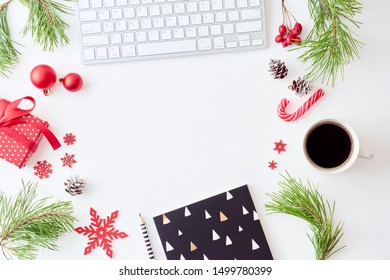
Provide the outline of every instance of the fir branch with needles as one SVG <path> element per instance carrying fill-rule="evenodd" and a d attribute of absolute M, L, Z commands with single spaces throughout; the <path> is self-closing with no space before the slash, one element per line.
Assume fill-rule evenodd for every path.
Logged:
<path fill-rule="evenodd" d="M 327 200 L 319 193 L 318 188 L 308 181 L 308 187 L 300 180 L 293 179 L 287 171 L 286 175 L 282 175 L 283 181 L 279 182 L 280 190 L 276 192 L 265 194 L 272 200 L 264 206 L 269 214 L 276 213 L 282 213 L 292 215 L 302 219 L 309 223 L 309 226 L 312 232 L 311 236 L 307 234 L 315 250 L 316 260 L 326 260 L 346 246 L 336 248 L 343 235 L 343 224 L 340 222 L 336 223 L 334 218 L 335 202 L 331 203 Z"/>
<path fill-rule="evenodd" d="M 358 40 L 352 28 L 360 28 L 362 23 L 356 20 L 356 16 L 362 12 L 362 4 L 357 0 L 308 0 L 308 7 L 311 19 L 314 21 L 313 27 L 306 39 L 301 42 L 299 49 L 303 48 L 305 52 L 297 58 L 304 64 L 309 63 L 310 65 L 307 70 L 306 78 L 313 80 L 321 79 L 322 83 L 330 84 L 334 87 L 339 74 L 344 80 L 345 66 L 359 56 L 359 50 L 364 44 Z"/>
<path fill-rule="evenodd" d="M 67 46 L 70 41 L 65 31 L 70 27 L 63 18 L 64 15 L 69 15 L 73 13 L 73 9 L 64 2 L 73 2 L 77 0 L 61 0 L 61 3 L 54 0 L 19 0 L 29 11 L 29 15 L 26 23 L 22 31 L 22 35 L 24 36 L 30 33 L 34 39 L 35 43 L 41 46 L 44 51 L 54 51 L 55 48 L 60 47 Z M 8 77 L 13 67 L 18 64 L 19 60 L 20 54 L 15 47 L 15 42 L 11 39 L 9 26 L 7 20 L 7 9 L 13 0 L 7 0 L 9 1 L 0 5 L 0 76 L 4 76 Z"/>
<path fill-rule="evenodd" d="M 26 183 L 23 182 L 23 186 L 15 198 L 9 198 L 0 192 L 0 247 L 6 259 L 11 259 L 15 257 L 19 259 L 35 259 L 40 248 L 52 250 L 59 250 L 56 241 L 64 234 L 73 230 L 74 224 L 77 219 L 72 215 L 73 209 L 71 202 L 67 201 L 59 201 L 54 203 L 48 204 L 48 198 L 37 200 L 37 183 L 30 182 Z"/>
<path fill-rule="evenodd" d="M 9 26 L 7 20 L 7 14 L 8 6 L 12 0 L 8 0 L 10 1 L 4 3 L 0 5 L 0 75 L 7 77 L 11 72 L 11 71 L 19 62 L 20 58 L 20 54 L 15 47 L 15 42 L 13 42 L 10 35 L 10 31 Z"/>

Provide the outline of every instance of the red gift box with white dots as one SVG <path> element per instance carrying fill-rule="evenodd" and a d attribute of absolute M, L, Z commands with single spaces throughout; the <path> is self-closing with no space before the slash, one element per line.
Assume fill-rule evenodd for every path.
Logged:
<path fill-rule="evenodd" d="M 17 141 L 6 134 L 0 130 L 0 157 L 9 162 L 15 165 L 20 168 L 24 167 L 31 156 L 35 151 L 35 150 L 43 136 L 39 129 L 35 128 L 31 123 L 39 123 L 45 125 L 47 128 L 48 123 L 30 114 L 29 115 L 23 116 L 22 119 L 28 119 L 29 123 L 19 124 L 11 126 L 9 127 L 13 130 L 24 136 L 35 143 L 34 147 L 29 149 Z"/>

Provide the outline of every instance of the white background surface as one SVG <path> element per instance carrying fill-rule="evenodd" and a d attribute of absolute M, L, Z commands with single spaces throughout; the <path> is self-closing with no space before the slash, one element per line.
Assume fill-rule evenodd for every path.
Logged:
<path fill-rule="evenodd" d="M 118 209 L 119 215 L 115 227 L 128 233 L 129 238 L 113 241 L 114 259 L 148 259 L 138 223 L 138 212 L 142 213 L 146 221 L 156 258 L 166 259 L 152 217 L 244 184 L 248 184 L 275 259 L 314 259 L 314 251 L 306 233 L 311 232 L 306 223 L 294 217 L 280 214 L 266 215 L 264 205 L 268 200 L 266 192 L 277 191 L 281 173 L 288 170 L 293 177 L 318 183 L 320 192 L 331 201 L 336 200 L 336 219 L 344 222 L 344 235 L 339 245 L 348 245 L 332 259 L 390 259 L 390 208 L 389 127 L 390 113 L 388 36 L 386 32 L 390 1 L 363 1 L 362 27 L 358 32 L 360 40 L 365 43 L 359 59 L 347 66 L 344 81 L 339 80 L 334 88 L 316 83 L 316 88 L 322 87 L 327 93 L 309 112 L 296 122 L 286 123 L 277 117 L 276 108 L 282 98 L 287 97 L 292 101 L 288 110 L 294 110 L 307 99 L 296 96 L 286 88 L 292 80 L 304 74 L 304 68 L 296 58 L 300 51 L 289 52 L 272 41 L 282 20 L 280 1 L 266 0 L 267 26 L 269 45 L 265 50 L 238 53 L 178 58 L 105 65 L 82 66 L 79 56 L 77 22 L 76 17 L 66 17 L 71 26 L 68 34 L 72 43 L 67 47 L 48 54 L 34 45 L 30 37 L 21 38 L 20 32 L 27 18 L 27 10 L 16 1 L 9 6 L 9 23 L 15 40 L 23 44 L 21 61 L 9 79 L 0 78 L 0 96 L 11 101 L 29 94 L 38 101 L 33 114 L 50 122 L 52 131 L 61 139 L 65 133 L 72 132 L 78 137 L 75 145 L 62 147 L 54 152 L 44 139 L 26 167 L 21 170 L 4 161 L 0 161 L 0 189 L 9 196 L 17 194 L 23 179 L 37 181 L 32 168 L 36 161 L 46 159 L 54 165 L 52 177 L 39 181 L 39 196 L 73 201 L 78 222 L 74 226 L 90 225 L 89 207 L 94 207 L 103 218 Z M 326 175 L 314 170 L 304 161 L 301 149 L 302 137 L 308 127 L 316 121 L 325 118 L 340 118 L 351 124 L 359 136 L 362 149 L 372 151 L 376 156 L 370 161 L 359 159 L 350 170 L 338 175 Z M 52 89 L 52 96 L 46 97 L 30 83 L 29 76 L 32 67 L 42 63 L 51 65 L 60 77 L 72 71 L 81 74 L 85 81 L 85 88 L 77 93 L 68 93 L 59 85 Z M 87 256 L 82 255 L 87 242 L 86 237 L 73 232 L 60 239 L 58 252 L 44 250 L 39 253 L 39 259 L 109 259 L 99 247 Z M 303 36 L 307 35 L 311 27 L 306 1 L 286 1 L 287 6 L 304 27 Z M 79 174 L 88 184 L 82 196 L 72 197 L 64 191 L 63 183 L 69 176 Z M 283 80 L 273 80 L 267 71 L 270 58 L 282 59 L 289 68 L 289 76 Z M 72 169 L 61 167 L 60 159 L 66 152 L 74 153 L 78 162 Z M 281 139 L 287 144 L 285 152 L 278 155 L 273 144 Z M 270 160 L 278 161 L 278 169 L 272 170 L 267 167 Z"/>

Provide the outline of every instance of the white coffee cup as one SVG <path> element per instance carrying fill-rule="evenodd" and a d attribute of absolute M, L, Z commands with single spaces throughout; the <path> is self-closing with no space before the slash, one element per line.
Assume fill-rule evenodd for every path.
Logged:
<path fill-rule="evenodd" d="M 353 128 L 349 124 L 344 121 L 335 119 L 325 119 L 312 124 L 304 135 L 303 144 L 303 152 L 306 159 L 312 167 L 322 172 L 329 174 L 335 174 L 340 173 L 350 168 L 354 163 L 358 157 L 366 159 L 371 159 L 374 155 L 368 152 L 360 151 L 359 140 L 357 135 Z"/>

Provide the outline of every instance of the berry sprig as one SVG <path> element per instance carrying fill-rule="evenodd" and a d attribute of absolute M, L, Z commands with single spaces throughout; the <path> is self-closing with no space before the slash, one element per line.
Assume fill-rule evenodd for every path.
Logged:
<path fill-rule="evenodd" d="M 284 3 L 284 0 L 282 0 L 282 9 L 283 21 L 282 25 L 279 26 L 279 33 L 275 38 L 275 42 L 280 43 L 282 43 L 282 47 L 286 47 L 292 44 L 300 45 L 301 43 L 301 38 L 297 35 L 300 35 L 302 31 L 302 25 L 299 23 L 291 12 L 289 12 Z"/>

